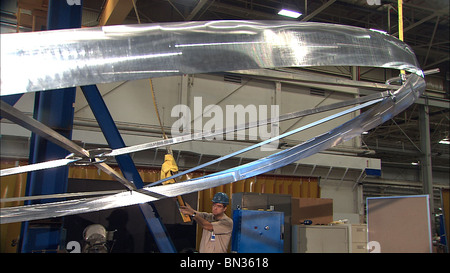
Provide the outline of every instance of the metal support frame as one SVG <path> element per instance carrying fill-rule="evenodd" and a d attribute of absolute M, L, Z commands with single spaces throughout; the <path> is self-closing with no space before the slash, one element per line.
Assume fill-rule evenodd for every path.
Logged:
<path fill-rule="evenodd" d="M 327 8 L 335 2 L 337 2 L 334 0 L 329 0 L 329 1 L 325 3 L 321 6 L 311 13 L 309 14 L 300 21 L 305 22 L 309 21 L 318 14 Z M 306 6 L 306 3 L 305 4 Z"/>
<path fill-rule="evenodd" d="M 76 155 L 89 158 L 96 161 L 95 166 L 103 171 L 121 183 L 130 190 L 136 189 L 133 183 L 130 182 L 108 165 L 97 158 L 91 158 L 90 152 L 75 143 L 41 122 L 29 117 L 20 111 L 4 102 L 0 100 L 0 115 L 12 121 L 39 136 L 51 142 Z M 64 166 L 70 163 L 78 161 L 77 156 L 71 158 L 68 156 L 67 158 L 47 161 L 35 164 L 27 165 L 27 171 L 41 170 L 47 168 L 59 167 Z M 4 176 L 5 172 L 9 175 L 24 172 L 19 170 L 21 167 L 13 168 L 5 170 L 0 170 L 0 174 Z"/>
<path fill-rule="evenodd" d="M 99 91 L 96 85 L 90 85 L 80 87 L 109 145 L 112 149 L 116 149 L 125 147 L 125 144 Z M 152 235 L 160 251 L 166 253 L 174 253 L 176 250 L 169 236 L 165 227 L 158 215 L 155 206 L 151 203 L 146 203 L 138 205 L 144 217 L 150 232 Z M 125 178 L 132 182 L 136 186 L 137 190 L 143 188 L 144 184 L 129 153 L 115 157 L 116 160 Z"/>
<path fill-rule="evenodd" d="M 102 6 L 102 12 L 100 16 L 99 24 L 100 26 L 109 25 L 121 24 L 125 19 L 133 8 L 133 2 L 128 0 L 113 0 L 109 1 L 105 1 L 106 5 Z"/>
<path fill-rule="evenodd" d="M 55 92 L 46 91 L 36 93 L 35 99 L 34 116 L 35 119 L 53 128 L 59 133 L 65 137 L 71 140 L 74 113 L 73 108 L 73 104 L 75 100 L 75 88 L 71 87 Z M 27 221 L 23 223 L 21 231 L 21 252 L 46 251 L 55 251 L 60 243 L 62 228 L 61 222 L 40 224 Z M 68 166 L 58 168 L 50 169 L 35 172 L 31 172 L 27 177 L 26 196 L 30 195 L 64 193 L 67 191 L 68 173 Z M 69 6 L 65 1 L 49 0 L 47 29 L 61 29 L 66 28 L 81 27 L 81 17 L 82 5 L 77 5 Z M 43 162 L 57 158 L 63 157 L 67 155 L 67 151 L 63 148 L 34 133 L 31 135 L 30 148 L 29 163 Z M 31 204 L 33 201 L 27 201 L 26 204 Z M 50 202 L 53 200 L 48 200 L 44 202 Z"/>
<path fill-rule="evenodd" d="M 432 169 L 431 152 L 430 132 L 429 117 L 429 108 L 427 104 L 419 106 L 419 130 L 420 134 L 421 164 L 421 174 L 423 186 L 423 190 L 424 194 L 428 194 L 430 196 L 429 201 L 429 206 L 431 215 L 433 215 L 434 208 L 433 187 Z M 431 220 L 434 227 L 434 216 Z"/>

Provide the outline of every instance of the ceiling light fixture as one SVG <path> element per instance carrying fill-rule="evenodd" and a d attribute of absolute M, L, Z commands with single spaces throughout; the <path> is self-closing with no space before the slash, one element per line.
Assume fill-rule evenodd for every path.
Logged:
<path fill-rule="evenodd" d="M 278 13 L 278 15 L 280 15 L 292 18 L 297 18 L 301 16 L 303 14 L 295 11 L 285 9 L 281 9 Z"/>
<path fill-rule="evenodd" d="M 387 34 L 387 32 L 383 30 L 375 29 L 369 29 L 372 31 L 384 34 Z"/>

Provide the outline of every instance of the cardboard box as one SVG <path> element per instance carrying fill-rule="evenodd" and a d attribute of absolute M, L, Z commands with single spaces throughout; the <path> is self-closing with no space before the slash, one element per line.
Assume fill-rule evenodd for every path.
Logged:
<path fill-rule="evenodd" d="M 292 205 L 291 212 L 291 220 L 292 225 L 302 224 L 304 220 L 311 220 L 313 225 L 324 225 L 328 224 L 333 221 L 333 200 L 328 198 L 302 198 L 292 197 L 291 204 Z"/>

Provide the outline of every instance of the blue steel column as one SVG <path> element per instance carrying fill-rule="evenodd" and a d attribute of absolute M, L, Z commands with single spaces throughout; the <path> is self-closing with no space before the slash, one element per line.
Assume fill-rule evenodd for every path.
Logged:
<path fill-rule="evenodd" d="M 73 104 L 75 100 L 75 88 L 66 88 L 55 92 L 50 91 L 36 92 L 35 99 L 34 118 L 52 128 L 70 140 L 72 136 L 73 118 L 74 113 Z M 56 250 L 60 242 L 62 223 L 58 218 L 53 220 L 24 222 L 22 226 L 21 247 L 21 252 L 46 251 Z M 66 192 L 67 188 L 68 174 L 68 166 L 28 173 L 27 180 L 26 195 L 32 195 L 62 193 Z M 55 0 L 49 0 L 47 27 L 49 29 L 77 28 L 81 27 L 81 23 L 82 5 L 69 5 L 67 1 Z M 33 133 L 31 137 L 29 161 L 30 164 L 40 162 L 62 158 L 68 155 L 68 151 L 52 143 Z M 40 203 L 50 202 L 55 200 L 45 200 Z M 35 202 L 26 202 L 26 204 L 32 204 Z"/>
<path fill-rule="evenodd" d="M 98 89 L 96 85 L 91 85 L 89 86 L 82 86 L 81 88 L 88 103 L 111 149 L 116 149 L 125 147 L 125 144 Z M 161 253 L 175 253 L 176 250 L 166 230 L 164 225 L 158 215 L 155 206 L 151 203 L 140 204 L 140 209 L 144 217 L 150 232 L 152 235 Z M 125 178 L 134 183 L 138 189 L 142 188 L 144 185 L 141 177 L 137 170 L 135 165 L 130 155 L 124 155 L 116 156 L 116 160 Z"/>

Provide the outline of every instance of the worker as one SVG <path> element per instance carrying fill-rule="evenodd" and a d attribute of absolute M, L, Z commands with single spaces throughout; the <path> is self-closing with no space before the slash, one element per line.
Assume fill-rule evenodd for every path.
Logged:
<path fill-rule="evenodd" d="M 229 198 L 226 193 L 219 192 L 214 195 L 212 202 L 212 213 L 203 212 L 199 212 L 193 209 L 190 205 L 186 203 L 186 206 L 180 206 L 181 213 L 188 215 L 202 227 L 202 234 L 199 251 L 201 253 L 227 253 L 228 247 L 231 237 L 233 226 L 233 220 L 227 216 L 225 212 L 229 203 Z"/>

